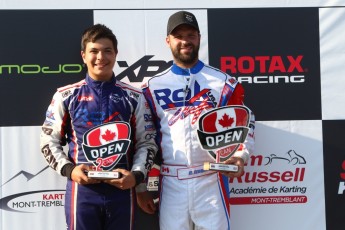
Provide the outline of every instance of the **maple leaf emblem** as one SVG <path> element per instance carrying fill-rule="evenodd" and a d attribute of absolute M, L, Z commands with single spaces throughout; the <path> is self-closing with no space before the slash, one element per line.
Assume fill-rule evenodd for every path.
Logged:
<path fill-rule="evenodd" d="M 107 129 L 105 133 L 106 134 L 103 134 L 101 135 L 104 140 L 107 141 L 111 141 L 115 138 L 116 134 Z"/>
<path fill-rule="evenodd" d="M 219 120 L 219 124 L 224 128 L 229 127 L 231 127 L 232 123 L 233 125 L 234 120 L 231 116 L 230 118 L 229 115 L 225 113 L 222 117 L 223 118 Z"/>

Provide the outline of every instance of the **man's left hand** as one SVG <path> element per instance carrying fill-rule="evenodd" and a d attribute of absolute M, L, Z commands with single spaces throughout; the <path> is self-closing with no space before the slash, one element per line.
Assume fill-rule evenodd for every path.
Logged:
<path fill-rule="evenodd" d="M 133 173 L 127 170 L 123 169 L 116 169 L 113 171 L 117 171 L 121 173 L 121 178 L 117 179 L 107 179 L 102 181 L 105 183 L 107 183 L 112 185 L 118 188 L 123 190 L 132 188 L 133 187 L 134 187 L 136 182 Z"/>

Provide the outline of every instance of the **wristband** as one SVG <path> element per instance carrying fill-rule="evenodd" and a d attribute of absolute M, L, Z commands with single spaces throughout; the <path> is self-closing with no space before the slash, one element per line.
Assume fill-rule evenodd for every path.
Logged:
<path fill-rule="evenodd" d="M 135 178 L 135 184 L 136 186 L 141 183 L 143 182 L 144 178 L 144 174 L 140 171 L 132 171 L 133 174 Z"/>
<path fill-rule="evenodd" d="M 69 164 L 64 165 L 61 170 L 61 175 L 65 176 L 69 179 L 71 180 L 71 174 L 73 170 L 76 166 L 71 163 L 67 163 Z"/>

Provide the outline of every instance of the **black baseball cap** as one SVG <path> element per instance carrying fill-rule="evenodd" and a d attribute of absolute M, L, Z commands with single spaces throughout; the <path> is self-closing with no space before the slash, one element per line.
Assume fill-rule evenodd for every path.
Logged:
<path fill-rule="evenodd" d="M 196 18 L 192 13 L 185 11 L 179 11 L 170 16 L 168 21 L 167 28 L 167 35 L 169 35 L 174 29 L 180 25 L 185 24 L 189 25 L 195 28 L 200 33 L 199 27 Z"/>

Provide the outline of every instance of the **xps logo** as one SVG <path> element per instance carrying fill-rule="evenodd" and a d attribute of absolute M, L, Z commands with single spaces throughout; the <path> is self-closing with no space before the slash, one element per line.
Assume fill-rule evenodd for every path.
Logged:
<path fill-rule="evenodd" d="M 149 60 L 155 55 L 146 55 L 130 66 L 129 67 L 126 61 L 117 61 L 118 65 L 122 68 L 126 68 L 126 69 L 115 77 L 119 80 L 120 80 L 126 77 L 128 77 L 129 81 L 132 82 L 143 82 L 144 77 L 152 77 L 161 72 L 167 69 L 172 65 L 173 61 L 165 62 L 167 61 L 161 60 Z M 138 74 L 136 75 L 135 71 L 138 69 L 139 68 Z"/>

